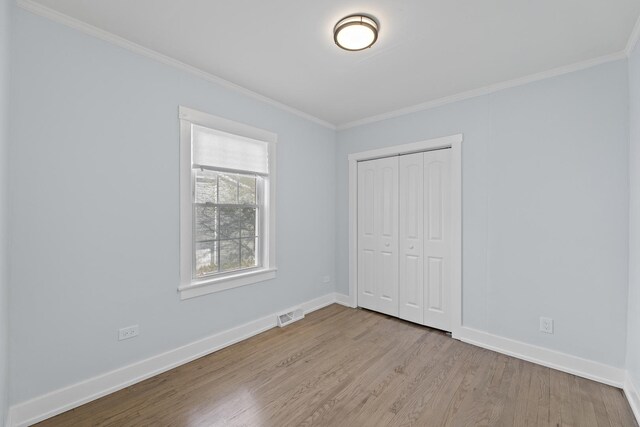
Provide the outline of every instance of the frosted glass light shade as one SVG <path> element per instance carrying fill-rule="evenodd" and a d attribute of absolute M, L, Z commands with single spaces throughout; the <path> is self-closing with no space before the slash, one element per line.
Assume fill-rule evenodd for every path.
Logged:
<path fill-rule="evenodd" d="M 195 167 L 200 166 L 242 171 L 265 175 L 269 174 L 268 163 L 268 143 L 263 141 L 239 136 L 192 124 L 192 162 Z"/>
<path fill-rule="evenodd" d="M 356 51 L 365 49 L 370 47 L 376 42 L 378 35 L 378 23 L 373 19 L 363 15 L 351 15 L 340 20 L 334 28 L 334 40 L 337 45 L 343 49 L 351 51 Z"/>

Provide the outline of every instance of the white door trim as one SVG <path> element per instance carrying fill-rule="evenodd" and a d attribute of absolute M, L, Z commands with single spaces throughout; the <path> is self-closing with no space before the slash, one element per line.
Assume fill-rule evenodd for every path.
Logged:
<path fill-rule="evenodd" d="M 451 148 L 452 184 L 452 201 L 453 253 L 452 260 L 453 266 L 452 295 L 452 337 L 458 337 L 462 323 L 462 181 L 461 146 L 463 139 L 462 133 L 449 136 L 423 141 L 362 152 L 353 153 L 348 156 L 349 168 L 349 304 L 352 308 L 357 306 L 357 217 L 357 186 L 358 172 L 357 163 L 361 161 L 404 154 L 447 148 Z"/>

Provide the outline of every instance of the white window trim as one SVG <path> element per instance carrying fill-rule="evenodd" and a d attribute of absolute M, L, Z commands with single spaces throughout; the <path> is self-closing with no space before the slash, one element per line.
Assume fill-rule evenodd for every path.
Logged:
<path fill-rule="evenodd" d="M 277 135 L 271 132 L 188 108 L 180 105 L 179 109 L 180 131 L 180 283 L 178 290 L 182 300 L 247 285 L 276 278 L 276 255 L 275 234 L 276 220 L 275 216 L 276 186 L 276 149 Z M 192 201 L 192 184 L 191 180 L 192 166 L 191 123 L 237 135 L 268 142 L 268 161 L 269 173 L 264 191 L 264 215 L 263 226 L 266 230 L 262 234 L 263 266 L 257 269 L 245 270 L 204 279 L 198 280 L 192 278 L 193 254 Z"/>

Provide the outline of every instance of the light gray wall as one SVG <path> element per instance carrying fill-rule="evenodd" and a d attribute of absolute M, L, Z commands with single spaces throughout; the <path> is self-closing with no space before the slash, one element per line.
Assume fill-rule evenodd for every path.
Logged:
<path fill-rule="evenodd" d="M 630 153 L 629 157 L 630 177 L 630 206 L 629 255 L 629 284 L 628 307 L 627 354 L 627 368 L 636 390 L 640 390 L 640 44 L 638 44 L 629 59 L 630 130 Z"/>
<path fill-rule="evenodd" d="M 466 326 L 623 368 L 625 360 L 628 241 L 628 107 L 627 62 L 622 60 L 596 67 L 502 91 L 496 93 L 339 132 L 337 158 L 338 171 L 337 288 L 339 292 L 348 293 L 347 218 L 348 154 L 463 132 L 463 322 Z M 555 333 L 550 335 L 538 332 L 540 315 L 555 319 Z"/>
<path fill-rule="evenodd" d="M 216 332 L 334 291 L 334 283 L 321 284 L 321 275 L 334 277 L 335 219 L 335 132 L 260 102 L 18 9 L 15 15 L 12 97 L 11 182 L 10 198 L 12 229 L 11 402 L 19 402 L 193 341 Z M 176 289 L 179 283 L 178 105 L 184 105 L 278 133 L 277 245 L 278 277 L 274 280 L 180 302 Z M 118 343 L 117 328 L 139 323 L 140 337 Z"/>
<path fill-rule="evenodd" d="M 8 346 L 9 302 L 8 243 L 8 176 L 9 110 L 9 101 L 8 90 L 9 86 L 10 34 L 10 18 L 12 10 L 12 0 L 0 0 L 0 425 L 4 425 L 8 408 L 8 364 L 9 350 Z"/>

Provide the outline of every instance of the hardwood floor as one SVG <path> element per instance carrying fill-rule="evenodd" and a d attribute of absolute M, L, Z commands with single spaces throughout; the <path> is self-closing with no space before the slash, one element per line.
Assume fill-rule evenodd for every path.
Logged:
<path fill-rule="evenodd" d="M 40 423 L 44 426 L 279 426 L 528 426 L 637 426 L 621 390 L 456 341 L 437 331 L 372 312 L 333 305 L 308 315 L 304 320 L 281 329 L 277 328 Z"/>

